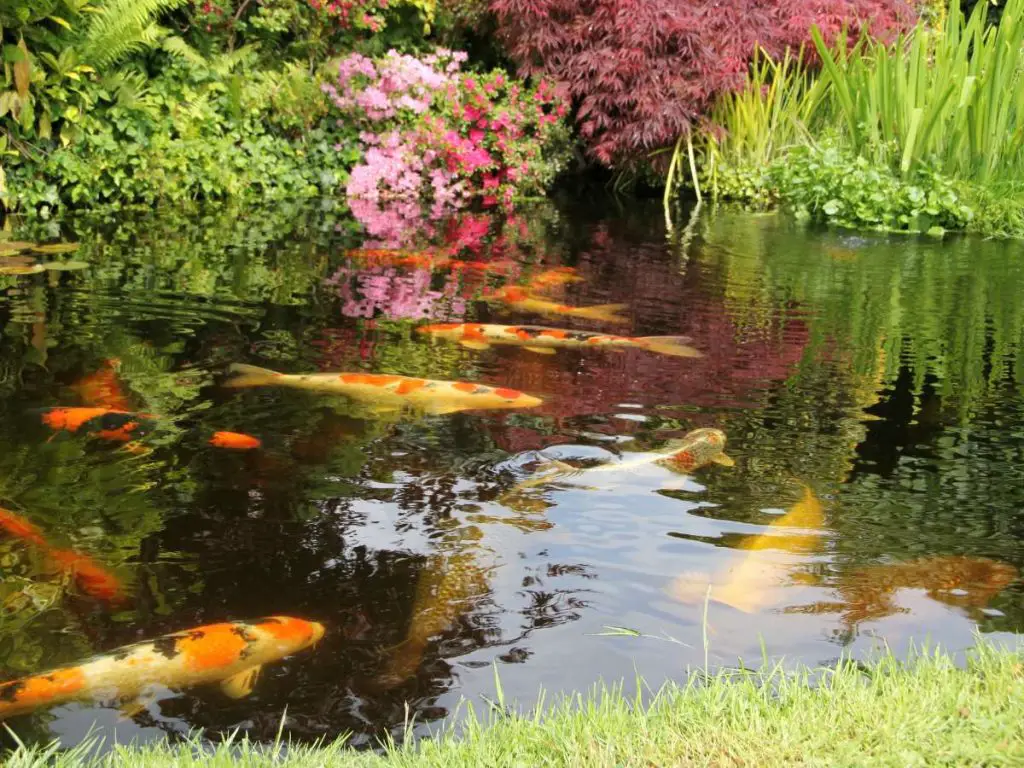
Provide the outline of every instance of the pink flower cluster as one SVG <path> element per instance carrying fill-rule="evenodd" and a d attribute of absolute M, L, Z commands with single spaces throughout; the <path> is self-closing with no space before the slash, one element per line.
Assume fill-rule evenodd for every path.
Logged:
<path fill-rule="evenodd" d="M 357 29 L 364 29 L 375 33 L 381 31 L 385 25 L 384 20 L 379 11 L 386 9 L 389 5 L 390 0 L 307 0 L 309 6 L 334 20 L 339 27 L 344 30 Z"/>
<path fill-rule="evenodd" d="M 410 203 L 425 206 L 423 213 L 436 221 L 478 197 L 484 206 L 511 206 L 517 194 L 541 192 L 556 174 L 567 146 L 566 107 L 559 93 L 543 81 L 533 90 L 511 80 L 501 70 L 478 76 L 459 71 L 467 54 L 440 49 L 419 59 L 392 51 L 376 61 L 354 52 L 339 63 L 337 83 L 322 86 L 341 114 L 339 125 L 358 125 L 365 158 L 352 171 L 345 191 L 350 205 L 372 236 L 392 246 L 409 219 Z M 399 213 L 386 210 L 397 206 Z"/>
<path fill-rule="evenodd" d="M 357 268 L 341 267 L 325 282 L 336 287 L 342 302 L 342 314 L 346 316 L 372 318 L 380 314 L 391 319 L 403 318 L 449 320 L 464 317 L 468 303 L 460 293 L 459 281 L 455 275 L 447 275 L 442 291 L 431 289 L 432 275 L 430 269 L 416 269 L 402 274 L 394 268 L 382 267 Z"/>

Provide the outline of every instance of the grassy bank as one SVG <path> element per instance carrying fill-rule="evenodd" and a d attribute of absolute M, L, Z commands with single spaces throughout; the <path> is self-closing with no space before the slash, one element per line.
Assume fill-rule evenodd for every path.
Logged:
<path fill-rule="evenodd" d="M 81 751 L 58 753 L 55 748 L 18 751 L 4 762 L 11 768 L 82 765 L 127 767 L 261 765 L 303 766 L 497 766 L 866 765 L 1019 765 L 1024 759 L 1024 654 L 980 648 L 960 667 L 943 654 L 924 654 L 905 666 L 889 656 L 867 667 L 847 663 L 838 668 L 786 673 L 777 668 L 765 673 L 722 673 L 705 684 L 696 675 L 688 686 L 667 686 L 643 708 L 609 689 L 566 701 L 530 716 L 470 715 L 458 736 L 451 732 L 416 746 L 394 747 L 383 755 L 349 752 L 341 741 L 321 747 L 280 750 L 235 741 L 215 749 L 154 747 L 138 749 L 120 747 L 104 758 L 84 763 Z"/>

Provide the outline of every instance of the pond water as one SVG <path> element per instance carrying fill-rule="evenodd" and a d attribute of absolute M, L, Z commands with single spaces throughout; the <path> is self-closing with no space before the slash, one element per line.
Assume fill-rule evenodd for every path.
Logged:
<path fill-rule="evenodd" d="M 85 262 L 87 268 L 0 277 L 0 508 L 35 527 L 45 544 L 10 522 L 0 533 L 0 679 L 20 678 L 167 633 L 220 621 L 286 615 L 322 622 L 327 633 L 317 645 L 266 666 L 250 696 L 232 700 L 214 686 L 156 693 L 126 717 L 110 701 L 74 701 L 4 721 L 24 740 L 78 743 L 88 732 L 146 741 L 203 727 L 212 738 L 238 727 L 255 739 L 312 739 L 352 732 L 354 744 L 369 745 L 414 717 L 420 728 L 436 728 L 460 703 L 494 696 L 496 669 L 506 695 L 530 707 L 539 692 L 585 691 L 597 681 L 685 679 L 687 668 L 779 659 L 816 664 L 931 640 L 956 651 L 974 644 L 976 632 L 1014 644 L 1024 630 L 1024 470 L 1024 248 L 1011 243 L 809 231 L 784 218 L 725 211 L 692 217 L 668 234 L 659 208 L 590 205 L 534 208 L 506 218 L 475 214 L 427 228 L 406 253 L 350 253 L 367 243 L 326 209 L 50 223 L 18 236 L 35 242 L 79 242 L 77 251 L 29 258 Z M 543 399 L 538 407 L 433 414 L 381 411 L 341 396 L 283 387 L 225 388 L 228 367 L 239 362 L 287 373 L 334 371 L 398 374 L 513 388 Z M 586 347 L 543 354 L 517 346 L 467 347 L 413 330 L 427 322 L 534 324 L 643 336 L 687 336 L 701 358 Z M 734 467 L 711 463 L 688 473 L 638 461 L 702 426 L 723 430 Z M 125 423 L 87 422 L 77 431 L 55 429 L 53 407 L 103 407 L 153 414 L 139 440 L 110 439 Z M 627 305 L 614 325 L 564 314 L 536 316 L 502 297 L 501 286 L 522 286 L 556 306 Z M 554 478 L 514 492 L 552 458 L 581 467 L 624 461 L 619 470 Z M 261 447 L 209 445 L 217 430 L 253 435 Z M 580 278 L 542 287 L 542 274 Z"/>

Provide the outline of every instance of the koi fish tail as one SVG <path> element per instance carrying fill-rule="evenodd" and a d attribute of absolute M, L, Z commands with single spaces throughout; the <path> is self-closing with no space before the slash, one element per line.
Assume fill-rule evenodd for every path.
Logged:
<path fill-rule="evenodd" d="M 265 368 L 244 364 L 232 364 L 228 370 L 232 377 L 223 383 L 223 387 L 234 388 L 255 387 L 269 384 L 283 374 Z"/>
<path fill-rule="evenodd" d="M 683 336 L 649 336 L 636 338 L 635 340 L 639 346 L 646 350 L 653 352 L 670 356 L 692 358 L 698 358 L 703 357 L 703 353 L 689 345 L 690 338 Z"/>
<path fill-rule="evenodd" d="M 601 322 L 618 323 L 625 323 L 629 321 L 626 317 L 622 316 L 620 313 L 628 309 L 629 304 L 606 304 L 586 307 L 580 307 L 574 308 L 570 314 L 573 316 Z"/>

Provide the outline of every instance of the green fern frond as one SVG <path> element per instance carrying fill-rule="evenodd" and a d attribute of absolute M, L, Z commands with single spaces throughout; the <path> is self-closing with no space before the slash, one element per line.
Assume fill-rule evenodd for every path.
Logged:
<path fill-rule="evenodd" d="M 177 35 L 172 35 L 165 38 L 161 43 L 163 50 L 172 55 L 198 67 L 208 67 L 209 63 L 204 56 L 191 46 L 181 37 Z"/>
<path fill-rule="evenodd" d="M 155 24 L 155 20 L 162 14 L 184 5 L 188 0 L 105 0 L 99 13 L 93 16 L 78 45 L 83 60 L 93 65 L 104 66 L 114 63 L 135 51 L 156 45 L 170 33 Z"/>

